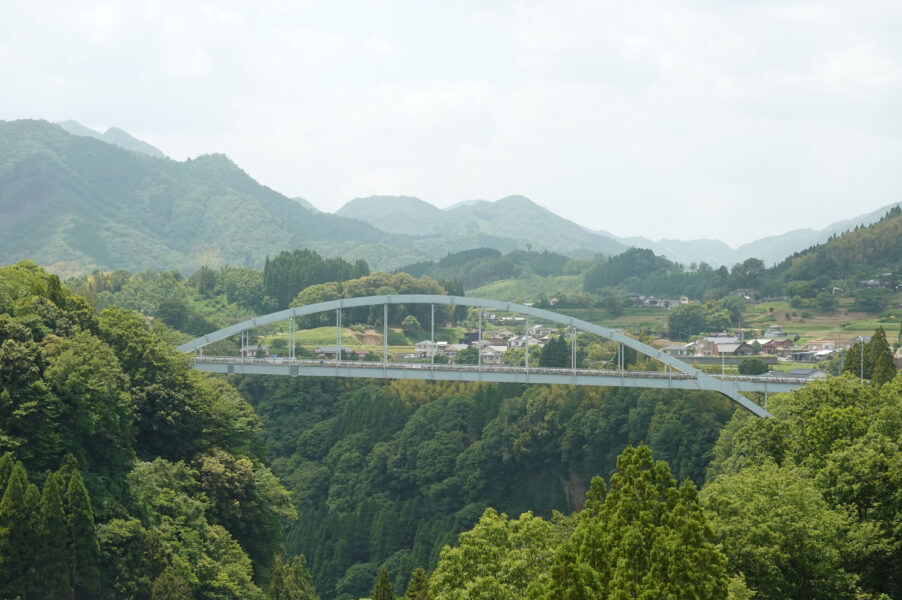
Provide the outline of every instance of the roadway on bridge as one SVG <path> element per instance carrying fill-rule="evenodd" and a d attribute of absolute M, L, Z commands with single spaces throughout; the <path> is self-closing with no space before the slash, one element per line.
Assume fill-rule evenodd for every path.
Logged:
<path fill-rule="evenodd" d="M 320 360 L 308 360 L 268 357 L 251 358 L 235 357 L 192 356 L 196 369 L 212 373 L 299 376 L 325 376 L 453 381 L 497 382 L 634 387 L 664 389 L 708 389 L 693 375 L 677 372 L 548 368 L 542 368 L 489 365 L 470 365 Z M 742 392 L 773 393 L 789 392 L 807 384 L 806 379 L 745 376 L 710 376 L 718 380 L 733 382 Z"/>

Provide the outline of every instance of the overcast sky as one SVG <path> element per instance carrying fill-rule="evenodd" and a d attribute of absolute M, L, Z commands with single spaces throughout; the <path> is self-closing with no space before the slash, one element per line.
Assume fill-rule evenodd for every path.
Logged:
<path fill-rule="evenodd" d="M 353 197 L 380 194 L 414 195 L 443 208 L 463 200 L 521 194 L 579 224 L 625 236 L 721 239 L 732 245 L 801 227 L 819 227 L 902 200 L 902 3 L 897 0 L 619 1 L 327 1 L 246 2 L 2 0 L 0 10 L 0 119 L 75 120 L 98 130 L 119 126 L 177 160 L 222 151 L 259 182 L 287 195 L 304 197 L 323 210 L 334 211 Z"/>

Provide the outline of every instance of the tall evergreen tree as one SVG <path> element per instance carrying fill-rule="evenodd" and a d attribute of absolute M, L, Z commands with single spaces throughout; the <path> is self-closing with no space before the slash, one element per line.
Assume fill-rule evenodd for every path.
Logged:
<path fill-rule="evenodd" d="M 44 483 L 40 506 L 40 517 L 38 525 L 38 533 L 39 559 L 36 566 L 43 598 L 71 598 L 72 588 L 69 580 L 66 521 L 59 484 L 60 476 L 56 473 L 50 473 Z"/>
<path fill-rule="evenodd" d="M 879 386 L 892 379 L 895 374 L 894 364 L 892 350 L 887 340 L 884 327 L 878 326 L 870 341 L 865 345 L 865 358 L 870 364 L 870 372 L 868 376 L 874 386 Z"/>
<path fill-rule="evenodd" d="M 383 564 L 380 570 L 378 577 L 372 592 L 372 600 L 395 600 L 387 569 Z"/>
<path fill-rule="evenodd" d="M 878 387 L 892 380 L 895 376 L 896 371 L 893 359 L 889 352 L 879 354 L 871 376 L 871 384 Z"/>
<path fill-rule="evenodd" d="M 24 502 L 29 515 L 29 521 L 27 527 L 28 535 L 31 536 L 27 546 L 20 549 L 28 558 L 26 567 L 21 585 L 21 594 L 23 598 L 44 598 L 38 568 L 42 553 L 42 549 L 40 545 L 40 517 L 41 493 L 35 484 L 28 484 L 24 498 Z"/>
<path fill-rule="evenodd" d="M 417 567 L 413 572 L 405 594 L 405 600 L 430 600 L 428 586 L 428 578 L 425 570 L 421 567 Z"/>
<path fill-rule="evenodd" d="M 5 491 L 8 483 L 9 477 L 15 463 L 15 458 L 11 452 L 5 452 L 0 458 L 0 491 Z M 0 499 L 2 499 L 1 495 Z"/>
<path fill-rule="evenodd" d="M 843 374 L 848 374 L 856 377 L 869 378 L 868 366 L 865 358 L 864 349 L 865 347 L 863 342 L 859 341 L 852 345 L 846 353 L 842 371 Z"/>
<path fill-rule="evenodd" d="M 695 486 L 689 481 L 678 489 L 665 462 L 653 462 L 650 449 L 643 445 L 638 447 L 628 447 L 617 459 L 617 472 L 612 476 L 610 488 L 606 495 L 595 481 L 585 514 L 580 514 L 576 528 L 559 553 L 552 571 L 552 580 L 545 597 L 549 600 L 603 598 L 722 598 L 726 596 L 725 558 L 711 541 L 712 535 L 699 506 Z"/>
<path fill-rule="evenodd" d="M 542 350 L 540 361 L 540 367 L 563 368 L 571 367 L 571 357 L 570 348 L 563 336 L 558 336 L 548 341 L 548 342 Z"/>
<path fill-rule="evenodd" d="M 13 598 L 25 594 L 29 595 L 34 592 L 29 571 L 30 567 L 36 563 L 36 543 L 37 533 L 34 528 L 35 519 L 33 512 L 39 501 L 35 504 L 36 489 L 30 490 L 33 486 L 28 483 L 26 470 L 21 463 L 16 463 L 11 470 L 6 488 L 0 506 L 0 580 L 0 597 Z"/>
<path fill-rule="evenodd" d="M 871 380 L 875 386 L 880 386 L 894 377 L 895 371 L 892 350 L 887 341 L 885 331 L 882 327 L 877 327 L 874 334 L 868 342 L 864 343 L 860 341 L 853 345 L 846 354 L 842 372 L 853 376 Z"/>
<path fill-rule="evenodd" d="M 275 559 L 270 581 L 269 596 L 270 600 L 320 600 L 315 591 L 311 575 L 306 566 L 306 559 L 304 555 L 296 555 L 289 563 L 283 555 L 278 555 Z"/>
<path fill-rule="evenodd" d="M 100 584 L 98 567 L 100 555 L 99 544 L 95 534 L 95 526 L 89 498 L 79 471 L 75 470 L 70 476 L 65 501 L 67 528 L 67 542 L 69 558 L 69 572 L 76 599 L 95 597 Z"/>

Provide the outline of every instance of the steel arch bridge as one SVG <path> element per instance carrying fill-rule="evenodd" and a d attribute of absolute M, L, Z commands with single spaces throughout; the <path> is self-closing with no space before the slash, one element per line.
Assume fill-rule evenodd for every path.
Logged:
<path fill-rule="evenodd" d="M 182 353 L 194 353 L 193 361 L 195 369 L 217 373 L 304 376 L 373 377 L 377 378 L 590 385 L 714 391 L 724 395 L 759 417 L 771 416 L 766 409 L 766 394 L 791 391 L 804 385 L 806 380 L 741 376 L 719 377 L 712 376 L 651 346 L 608 328 L 554 312 L 514 303 L 471 297 L 417 294 L 413 295 L 383 295 L 334 300 L 289 309 L 250 319 L 197 338 L 178 347 Z M 434 305 L 464 306 L 518 314 L 525 316 L 525 331 L 529 330 L 529 317 L 570 327 L 571 343 L 575 345 L 576 331 L 584 331 L 618 343 L 618 370 L 598 370 L 576 369 L 575 353 L 571 352 L 574 362 L 570 368 L 530 368 L 527 344 L 525 367 L 490 366 L 481 364 L 475 365 L 435 364 L 433 350 L 429 364 L 389 362 L 387 349 L 388 329 L 388 305 L 432 304 L 431 339 L 434 343 Z M 384 305 L 382 362 L 343 362 L 338 351 L 335 360 L 325 361 L 298 360 L 295 356 L 295 319 L 330 311 L 336 312 L 336 348 L 341 349 L 341 310 Z M 211 357 L 202 355 L 202 347 L 235 335 L 247 335 L 250 330 L 288 320 L 288 358 Z M 657 360 L 664 364 L 664 371 L 625 371 L 622 360 L 624 346 Z M 756 392 L 765 394 L 765 407 L 759 406 L 740 392 Z M 482 309 L 479 313 L 479 339 L 482 339 Z"/>

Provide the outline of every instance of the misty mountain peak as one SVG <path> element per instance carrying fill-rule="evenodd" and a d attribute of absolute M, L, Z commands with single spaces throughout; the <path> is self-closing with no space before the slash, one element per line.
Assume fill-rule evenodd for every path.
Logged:
<path fill-rule="evenodd" d="M 165 154 L 154 146 L 137 138 L 117 127 L 110 127 L 102 134 L 73 120 L 68 120 L 56 123 L 70 134 L 85 137 L 90 137 L 127 150 L 158 158 L 165 158 Z"/>

